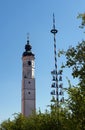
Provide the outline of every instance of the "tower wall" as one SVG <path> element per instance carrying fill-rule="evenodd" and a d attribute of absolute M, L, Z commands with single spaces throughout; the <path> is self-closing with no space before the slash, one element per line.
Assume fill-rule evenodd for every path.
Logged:
<path fill-rule="evenodd" d="M 21 106 L 21 110 L 23 115 L 27 117 L 32 114 L 33 110 L 34 112 L 36 108 L 36 104 L 35 101 L 36 103 L 36 99 L 35 96 L 36 98 L 35 92 L 36 94 L 35 89 L 35 84 L 34 69 L 34 61 L 35 57 L 34 59 L 34 54 L 32 54 L 30 45 L 28 44 L 25 46 L 28 48 L 24 48 L 27 50 L 23 53 L 22 60 L 22 93 Z"/>

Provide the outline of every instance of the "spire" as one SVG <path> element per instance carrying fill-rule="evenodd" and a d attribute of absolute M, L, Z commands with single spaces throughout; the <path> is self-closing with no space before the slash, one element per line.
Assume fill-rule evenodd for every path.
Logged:
<path fill-rule="evenodd" d="M 52 28 L 51 33 L 53 33 L 55 35 L 58 31 L 59 30 L 55 29 L 55 17 L 53 12 L 53 30 Z"/>
<path fill-rule="evenodd" d="M 53 12 L 53 27 L 55 30 L 55 17 Z"/>
<path fill-rule="evenodd" d="M 29 43 L 29 33 L 27 33 L 27 44 L 25 46 L 25 53 L 24 51 L 23 56 L 32 56 L 30 55 L 34 56 L 34 55 L 31 51 L 32 47 Z"/>

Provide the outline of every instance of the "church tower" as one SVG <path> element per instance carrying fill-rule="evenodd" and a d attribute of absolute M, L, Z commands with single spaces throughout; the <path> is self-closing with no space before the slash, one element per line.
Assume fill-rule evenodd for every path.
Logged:
<path fill-rule="evenodd" d="M 35 111 L 35 99 L 36 101 L 35 96 L 35 84 L 34 69 L 35 69 L 34 64 L 35 55 L 33 54 L 31 50 L 32 48 L 30 44 L 29 43 L 29 39 L 27 39 L 27 44 L 25 46 L 25 51 L 23 52 L 22 59 L 22 102 L 21 100 L 22 107 L 21 105 L 22 109 L 21 107 L 22 111 L 22 114 L 27 117 L 32 114 L 33 111 Z"/>

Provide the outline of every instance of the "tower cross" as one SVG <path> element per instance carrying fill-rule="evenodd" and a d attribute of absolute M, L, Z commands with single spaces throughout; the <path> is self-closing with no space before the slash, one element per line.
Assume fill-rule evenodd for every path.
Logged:
<path fill-rule="evenodd" d="M 29 33 L 27 33 L 27 41 L 29 41 Z"/>

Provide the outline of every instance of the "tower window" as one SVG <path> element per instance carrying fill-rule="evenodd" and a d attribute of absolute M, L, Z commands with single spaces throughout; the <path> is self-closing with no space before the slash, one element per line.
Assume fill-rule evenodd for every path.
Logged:
<path fill-rule="evenodd" d="M 24 77 L 25 78 L 27 78 L 26 74 Z"/>
<path fill-rule="evenodd" d="M 30 84 L 32 82 L 29 81 L 28 83 Z"/>
<path fill-rule="evenodd" d="M 30 92 L 27 93 L 30 94 Z"/>
<path fill-rule="evenodd" d="M 31 61 L 28 61 L 28 65 L 31 65 Z"/>

